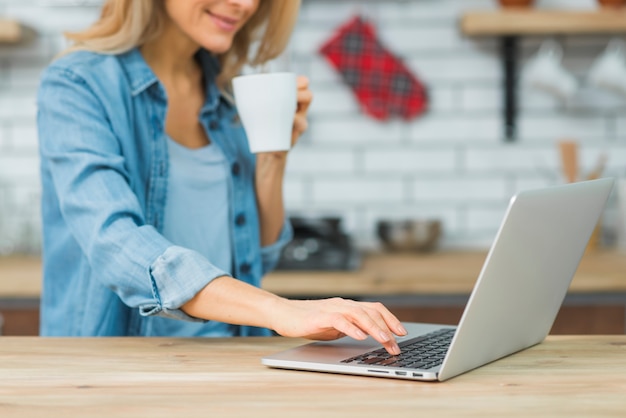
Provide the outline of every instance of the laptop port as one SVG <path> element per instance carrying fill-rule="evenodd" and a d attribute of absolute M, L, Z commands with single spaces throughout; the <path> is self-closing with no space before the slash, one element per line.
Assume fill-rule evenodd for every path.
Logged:
<path fill-rule="evenodd" d="M 423 377 L 423 374 L 421 373 L 412 373 L 412 376 L 415 377 Z"/>
<path fill-rule="evenodd" d="M 407 374 L 407 372 L 403 371 L 395 371 L 395 374 L 401 376 L 406 376 Z"/>

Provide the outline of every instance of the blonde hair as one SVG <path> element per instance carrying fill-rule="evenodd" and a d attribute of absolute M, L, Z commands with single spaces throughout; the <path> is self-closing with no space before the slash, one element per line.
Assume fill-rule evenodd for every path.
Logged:
<path fill-rule="evenodd" d="M 100 18 L 89 28 L 80 32 L 66 33 L 65 36 L 74 43 L 63 54 L 78 50 L 86 50 L 107 54 L 119 54 L 140 46 L 156 38 L 160 34 L 166 19 L 165 11 L 161 0 L 107 0 L 102 9 Z M 279 56 L 285 48 L 296 22 L 301 0 L 260 0 L 259 6 L 256 12 L 241 30 L 236 34 L 231 48 L 226 53 L 218 55 L 221 65 L 221 71 L 216 80 L 221 89 L 227 88 L 231 79 L 239 73 L 244 65 L 257 66 Z M 254 55 L 250 57 L 250 47 L 255 41 L 259 42 Z"/>

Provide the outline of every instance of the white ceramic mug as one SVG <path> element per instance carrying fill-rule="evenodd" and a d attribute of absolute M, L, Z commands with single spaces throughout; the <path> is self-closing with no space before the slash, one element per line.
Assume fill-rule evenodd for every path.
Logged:
<path fill-rule="evenodd" d="M 253 153 L 290 150 L 295 111 L 297 106 L 297 86 L 295 73 L 284 72 L 282 73 L 267 73 L 238 76 L 233 79 L 233 92 L 240 119 L 247 134 L 250 150 Z"/>
<path fill-rule="evenodd" d="M 558 43 L 552 40 L 548 40 L 543 43 L 535 57 L 534 56 L 528 64 L 524 76 L 524 82 L 533 87 L 551 94 L 562 100 L 567 100 L 573 97 L 577 92 L 579 88 L 579 84 L 575 77 L 563 67 L 561 62 L 563 53 L 561 48 Z"/>
<path fill-rule="evenodd" d="M 615 92 L 626 96 L 626 45 L 622 39 L 612 39 L 604 51 L 593 63 L 588 75 L 588 82 L 593 85 L 599 88 Z"/>

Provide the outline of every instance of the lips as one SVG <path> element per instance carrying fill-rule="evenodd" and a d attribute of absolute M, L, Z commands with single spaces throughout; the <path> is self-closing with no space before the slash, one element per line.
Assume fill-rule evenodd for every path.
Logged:
<path fill-rule="evenodd" d="M 213 13 L 211 12 L 207 12 L 211 19 L 212 19 L 216 26 L 223 30 L 228 31 L 233 31 L 237 28 L 238 19 L 231 18 Z"/>

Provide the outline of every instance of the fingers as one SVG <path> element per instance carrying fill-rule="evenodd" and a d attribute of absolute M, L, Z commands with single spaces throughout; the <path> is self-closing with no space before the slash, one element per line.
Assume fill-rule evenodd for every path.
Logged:
<path fill-rule="evenodd" d="M 332 305 L 333 317 L 332 326 L 336 329 L 349 336 L 356 339 L 363 339 L 363 335 L 369 335 L 381 344 L 390 354 L 395 355 L 399 354 L 400 350 L 395 339 L 394 334 L 399 335 L 406 335 L 406 331 L 402 326 L 397 318 L 380 303 L 357 302 L 350 300 L 346 300 L 339 298 L 328 299 L 327 302 Z"/>
<path fill-rule="evenodd" d="M 319 340 L 332 340 L 345 335 L 358 340 L 364 340 L 368 335 L 378 342 L 392 355 L 400 354 L 400 349 L 394 335 L 405 336 L 406 332 L 397 318 L 380 303 L 360 302 L 339 298 L 301 301 L 289 300 L 285 306 L 290 310 L 281 314 L 274 329 L 281 335 L 302 337 Z"/>
<path fill-rule="evenodd" d="M 305 116 L 298 114 L 294 117 L 293 132 L 299 134 L 299 135 L 306 131 L 308 128 L 308 122 Z"/>
<path fill-rule="evenodd" d="M 363 340 L 367 338 L 367 335 L 358 327 L 351 322 L 344 316 L 340 314 L 335 314 L 332 322 L 333 328 L 339 331 L 343 334 L 351 337 L 358 340 Z"/>
<path fill-rule="evenodd" d="M 292 138 L 292 147 L 296 144 L 299 137 L 308 128 L 307 113 L 313 98 L 312 92 L 308 89 L 309 81 L 307 77 L 303 76 L 297 76 L 297 108 L 294 120 Z"/>
<path fill-rule="evenodd" d="M 306 113 L 313 99 L 313 95 L 309 88 L 309 81 L 307 77 L 303 76 L 298 76 L 297 81 L 297 102 L 298 104 L 297 109 L 297 113 Z"/>
<path fill-rule="evenodd" d="M 309 84 L 309 80 L 308 77 L 302 75 L 298 75 L 296 80 L 296 84 L 298 89 L 303 89 L 307 88 Z"/>
<path fill-rule="evenodd" d="M 402 324 L 384 305 L 379 302 L 373 302 L 372 304 L 374 309 L 376 309 L 381 315 L 385 323 L 393 332 L 395 334 L 399 336 L 403 336 L 407 335 L 407 331 Z"/>
<path fill-rule="evenodd" d="M 386 310 L 382 305 L 366 304 L 361 304 L 356 312 L 356 315 L 352 318 L 356 326 L 380 343 L 390 354 L 395 355 L 400 354 L 400 349 L 395 340 L 394 334 L 397 333 L 392 329 L 379 309 Z M 389 313 L 394 319 L 396 318 Z"/>

